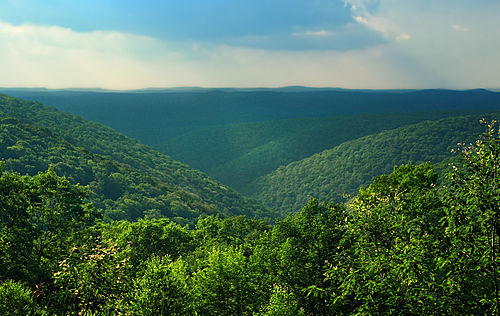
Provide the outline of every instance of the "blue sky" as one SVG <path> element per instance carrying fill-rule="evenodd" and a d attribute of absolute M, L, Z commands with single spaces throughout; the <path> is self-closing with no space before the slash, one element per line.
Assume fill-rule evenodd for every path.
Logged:
<path fill-rule="evenodd" d="M 256 0 L 252 1 L 190 0 L 158 1 L 100 0 L 75 1 L 61 0 L 0 0 L 0 68 L 0 86 L 47 87 L 51 88 L 90 87 L 117 89 L 131 89 L 151 87 L 195 86 L 214 87 L 275 87 L 291 85 L 324 86 L 350 88 L 500 88 L 500 2 L 495 0 L 303 0 Z"/>

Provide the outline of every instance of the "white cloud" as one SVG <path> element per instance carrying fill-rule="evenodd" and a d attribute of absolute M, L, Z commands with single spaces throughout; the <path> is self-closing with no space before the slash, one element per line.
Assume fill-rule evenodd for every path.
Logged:
<path fill-rule="evenodd" d="M 412 37 L 396 23 L 392 20 L 379 15 L 375 12 L 372 12 L 371 7 L 376 7 L 380 4 L 380 0 L 345 0 L 345 6 L 350 5 L 351 13 L 352 16 L 355 21 L 383 34 L 384 37 L 391 40 L 406 40 Z"/>
<path fill-rule="evenodd" d="M 81 87 L 97 87 L 119 89 L 178 86 L 273 86 L 296 85 L 378 88 L 409 87 L 417 83 L 403 77 L 400 70 L 392 65 L 391 58 L 386 58 L 383 47 L 344 52 L 326 51 L 270 51 L 259 49 L 249 49 L 227 46 L 216 46 L 205 43 L 164 43 L 152 38 L 116 32 L 77 32 L 70 29 L 50 26 L 28 25 L 16 26 L 0 22 L 0 80 L 0 86 L 42 86 L 52 88 Z M 327 36 L 329 32 L 322 30 L 303 34 L 313 36 Z"/>
<path fill-rule="evenodd" d="M 357 13 L 362 15 L 366 15 L 369 11 L 369 7 L 374 6 L 380 2 L 380 0 L 344 0 L 344 6 L 349 8 L 350 6 L 351 10 L 356 10 Z"/>
<path fill-rule="evenodd" d="M 270 51 L 230 47 L 219 47 L 214 51 L 211 62 L 199 64 L 199 71 L 207 76 L 203 78 L 217 86 L 280 86 L 289 85 L 328 86 L 359 88 L 406 88 L 418 86 L 420 81 L 429 74 L 421 75 L 425 70 L 421 69 L 411 75 L 407 73 L 406 60 L 399 53 L 397 48 L 390 45 L 346 52 L 332 51 L 312 51 L 308 52 L 298 51 L 293 52 L 279 51 Z"/>
<path fill-rule="evenodd" d="M 180 58 L 178 52 L 166 50 L 162 43 L 151 38 L 116 32 L 107 32 L 99 31 L 82 33 L 66 28 L 51 26 L 43 26 L 28 24 L 16 26 L 5 23 L 0 23 L 0 66 L 10 71 L 0 73 L 0 86 L 35 86 L 58 87 L 81 86 L 92 87 L 131 87 L 141 80 L 147 80 L 152 74 L 150 70 L 150 60 L 157 60 L 164 59 L 174 61 Z"/>
<path fill-rule="evenodd" d="M 425 11 L 426 7 L 398 5 L 403 0 L 385 0 L 374 9 L 369 8 L 375 1 L 350 0 L 345 3 L 353 10 L 353 20 L 360 16 L 360 20 L 351 24 L 361 29 L 369 28 L 385 36 L 387 43 L 356 50 L 336 51 L 332 50 L 296 51 L 253 49 L 230 46 L 212 45 L 206 42 L 163 42 L 154 38 L 109 31 L 79 32 L 66 28 L 36 25 L 14 25 L 0 22 L 0 86 L 42 86 L 52 88 L 79 87 L 98 87 L 116 89 L 180 86 L 232 87 L 279 86 L 289 85 L 332 86 L 351 88 L 419 88 L 442 87 L 453 88 L 500 87 L 500 62 L 496 53 L 500 50 L 500 44 L 492 40 L 500 27 L 495 9 L 486 14 L 456 11 L 451 16 L 443 15 L 449 8 L 433 11 Z M 338 37 L 341 31 L 319 29 L 300 32 L 296 36 L 323 38 Z M 467 25 L 468 32 L 458 31 L 452 25 Z"/>
<path fill-rule="evenodd" d="M 500 27 L 500 3 L 496 1 L 486 1 L 480 0 L 472 2 L 465 0 L 445 0 L 441 1 L 427 0 L 412 1 L 408 0 L 345 0 L 346 6 L 350 7 L 353 20 L 370 28 L 382 34 L 389 41 L 398 46 L 401 51 L 417 63 L 440 74 L 446 84 L 453 88 L 466 88 L 479 87 L 494 88 L 500 86 L 500 61 L 497 53 L 500 49 L 500 41 L 492 40 L 498 37 L 498 31 Z"/>

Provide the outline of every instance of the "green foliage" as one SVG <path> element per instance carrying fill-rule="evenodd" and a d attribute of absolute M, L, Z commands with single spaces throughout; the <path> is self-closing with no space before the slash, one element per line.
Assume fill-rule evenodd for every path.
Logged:
<path fill-rule="evenodd" d="M 267 217 L 269 212 L 254 201 L 245 198 L 233 190 L 218 183 L 204 174 L 118 133 L 111 129 L 56 110 L 31 101 L 25 101 L 0 94 L 0 114 L 3 118 L 0 122 L 0 155 L 5 159 L 6 169 L 24 174 L 34 175 L 52 165 L 57 174 L 66 176 L 71 183 L 89 184 L 93 193 L 91 198 L 97 208 L 105 209 L 108 219 L 126 219 L 133 220 L 141 218 L 157 209 L 160 217 L 179 218 L 180 223 L 186 219 L 192 225 L 200 215 L 206 216 L 216 214 L 226 216 L 246 214 Z"/>
<path fill-rule="evenodd" d="M 100 213 L 94 210 L 93 206 L 86 201 L 88 194 L 88 190 L 78 185 L 72 185 L 64 178 L 58 177 L 51 168 L 47 172 L 39 174 L 32 178 L 33 182 L 30 189 L 31 198 L 29 203 L 28 212 L 31 218 L 31 224 L 35 231 L 34 247 L 35 257 L 38 264 L 42 269 L 50 271 L 54 268 L 43 268 L 46 262 L 49 267 L 51 262 L 59 259 L 66 251 L 70 237 L 75 237 L 79 235 L 79 232 L 94 224 L 95 220 L 100 217 Z"/>
<path fill-rule="evenodd" d="M 136 289 L 131 304 L 132 314 L 137 315 L 188 315 L 192 313 L 190 309 L 189 290 L 188 292 L 187 281 L 188 277 L 184 261 L 180 259 L 173 262 L 169 257 L 159 257 L 155 256 L 148 261 L 142 276 L 135 280 L 135 285 Z"/>
<path fill-rule="evenodd" d="M 329 279 L 342 281 L 339 285 L 334 301 L 338 308 L 346 309 L 356 313 L 381 314 L 422 314 L 443 313 L 438 309 L 440 291 L 435 259 L 443 256 L 440 243 L 444 232 L 439 222 L 443 215 L 439 196 L 435 187 L 436 175 L 429 164 L 415 166 L 408 164 L 395 168 L 393 173 L 376 177 L 368 189 L 360 189 L 359 193 L 350 203 L 351 210 L 346 223 L 347 230 L 342 243 L 344 250 L 340 261 L 332 262 L 327 274 Z"/>
<path fill-rule="evenodd" d="M 329 293 L 322 293 L 318 292 L 311 295 L 309 289 L 330 287 L 331 281 L 325 279 L 323 272 L 329 262 L 334 262 L 339 254 L 339 243 L 344 234 L 345 206 L 336 203 L 322 204 L 313 199 L 307 203 L 299 213 L 290 216 L 278 223 L 273 231 L 273 239 L 280 244 L 277 256 L 279 260 L 279 283 L 288 285 L 295 294 L 300 304 L 308 313 L 319 314 L 327 314 L 332 312 L 329 307 L 328 298 Z"/>
<path fill-rule="evenodd" d="M 241 251 L 232 247 L 224 248 L 218 248 L 214 247 L 208 254 L 208 258 L 204 262 L 200 263 L 200 269 L 192 276 L 192 297 L 193 307 L 199 314 L 206 315 L 248 315 L 252 313 L 252 309 L 254 297 L 254 292 L 247 269 L 247 260 L 243 255 Z"/>
<path fill-rule="evenodd" d="M 229 185 L 244 193 L 249 182 L 274 170 L 278 167 L 301 159 L 344 142 L 384 130 L 428 120 L 457 115 L 461 111 L 499 110 L 500 93 L 483 90 L 458 91 L 442 90 L 404 91 L 360 91 L 329 89 L 293 88 L 275 89 L 171 89 L 160 91 L 121 92 L 13 90 L 9 93 L 53 105 L 60 109 L 109 126 L 126 135 L 136 139 L 213 176 L 224 184 Z M 307 201 L 297 204 L 297 210 Z M 390 172 L 391 167 L 383 172 Z"/>
<path fill-rule="evenodd" d="M 140 271 L 150 258 L 168 256 L 174 260 L 181 256 L 189 253 L 194 250 L 196 245 L 192 231 L 173 222 L 167 219 L 151 219 L 149 220 L 139 220 L 138 222 L 130 223 L 124 222 L 119 225 L 119 233 L 112 236 L 122 248 L 129 247 L 129 253 L 130 261 L 134 271 Z M 108 224 L 108 226 L 115 226 L 115 224 Z"/>
<path fill-rule="evenodd" d="M 499 314 L 498 254 L 500 238 L 498 227 L 500 135 L 495 121 L 479 141 L 463 150 L 463 168 L 454 168 L 445 186 L 438 186 L 439 178 L 430 163 L 416 165 L 409 163 L 395 167 L 391 174 L 378 176 L 346 204 L 322 203 L 313 198 L 298 213 L 291 213 L 271 226 L 262 220 L 240 216 L 216 215 L 218 206 L 204 200 L 198 190 L 169 184 L 176 177 L 186 177 L 186 167 L 167 181 L 165 170 L 145 175 L 160 159 L 142 160 L 131 154 L 110 153 L 98 154 L 76 146 L 47 129 L 13 119 L 2 119 L 0 123 L 0 150 L 6 158 L 5 166 L 22 166 L 26 176 L 2 170 L 0 175 L 0 313 L 16 314 L 153 315 L 320 315 L 365 314 Z M 342 170 L 341 158 L 351 159 L 351 153 L 360 152 L 366 162 L 381 170 L 402 147 L 422 146 L 428 149 L 410 149 L 407 157 L 441 157 L 436 148 L 445 148 L 454 137 L 473 131 L 469 117 L 423 123 L 361 139 L 325 153 Z M 228 208 L 221 212 L 226 215 L 246 213 L 234 205 L 230 196 L 220 193 L 226 189 L 213 181 L 212 193 Z M 137 221 L 99 222 L 100 214 L 90 203 L 90 199 L 105 209 L 109 217 L 144 218 Z M 36 117 L 43 108 L 37 104 L 7 98 L 8 102 L 18 102 L 19 108 Z M 344 163 L 354 171 L 367 171 L 355 161 Z M 325 164 L 321 181 L 336 175 Z M 86 177 L 89 187 L 71 184 L 79 177 Z M 17 112 L 11 105 L 2 107 L 0 111 Z M 74 178 L 57 177 L 58 172 L 73 174 Z M 425 142 L 438 143 L 439 147 L 427 146 Z M 49 171 L 36 173 L 44 165 Z M 368 156 L 364 148 L 373 148 Z M 123 137 L 123 145 L 130 141 Z"/>
<path fill-rule="evenodd" d="M 237 216 L 225 219 L 222 219 L 218 217 L 211 216 L 209 217 L 199 219 L 196 226 L 195 237 L 200 245 L 203 247 L 209 248 L 215 245 L 218 246 L 225 246 L 229 245 L 240 246 L 241 248 L 247 255 L 252 251 L 255 244 L 260 237 L 261 234 L 270 230 L 270 226 L 262 220 L 256 219 L 250 219 L 244 216 Z"/>
<path fill-rule="evenodd" d="M 259 315 L 268 316 L 277 316 L 286 315 L 295 316 L 304 315 L 304 311 L 298 308 L 298 303 L 294 295 L 290 290 L 285 287 L 278 285 L 274 285 L 273 287 L 271 296 L 268 305 L 265 306 Z"/>
<path fill-rule="evenodd" d="M 282 214 L 297 210 L 313 197 L 323 200 L 341 201 L 344 194 L 354 194 L 363 185 L 368 185 L 377 174 L 390 173 L 394 166 L 410 162 L 418 164 L 428 161 L 435 164 L 451 156 L 450 150 L 455 147 L 458 142 L 472 142 L 481 132 L 481 127 L 477 123 L 479 116 L 465 116 L 448 118 L 436 121 L 428 121 L 391 130 L 349 141 L 330 149 L 280 168 L 269 174 L 260 178 L 252 184 L 252 196 L 271 208 L 279 210 Z M 494 119 L 499 114 L 491 114 Z"/>
<path fill-rule="evenodd" d="M 499 192 L 500 178 L 500 143 L 498 123 L 494 121 L 486 123 L 487 129 L 482 138 L 472 145 L 463 148 L 464 167 L 460 169 L 456 167 L 451 175 L 451 182 L 445 193 L 446 229 L 446 235 L 450 240 L 450 256 L 443 263 L 447 272 L 446 287 L 449 294 L 447 299 L 452 313 L 470 313 L 474 314 L 485 313 L 498 315 L 500 311 L 499 285 L 500 281 L 499 256 L 500 244 L 499 216 L 500 196 Z"/>
<path fill-rule="evenodd" d="M 322 117 L 264 121 L 216 126 L 195 130 L 173 138 L 165 138 L 164 143 L 155 144 L 158 149 L 171 155 L 177 159 L 205 172 L 222 182 L 244 193 L 250 194 L 252 189 L 247 186 L 256 179 L 292 162 L 300 160 L 322 151 L 339 145 L 344 142 L 383 131 L 427 120 L 434 120 L 449 116 L 457 116 L 461 112 L 436 112 L 397 113 L 346 115 L 336 115 L 332 117 Z"/>
<path fill-rule="evenodd" d="M 91 239 L 80 247 L 71 248 L 69 255 L 59 263 L 59 270 L 54 274 L 55 298 L 52 308 L 55 313 L 70 314 L 82 314 L 95 313 L 104 314 L 125 312 L 128 307 L 125 303 L 131 287 L 132 280 L 129 272 L 130 268 L 126 251 L 121 250 L 111 241 L 103 241 L 99 238 Z"/>
<path fill-rule="evenodd" d="M 0 280 L 5 280 L 11 278 L 16 280 L 33 281 L 36 268 L 32 255 L 36 233 L 31 223 L 31 218 L 27 210 L 29 206 L 29 188 L 28 179 L 19 175 L 1 171 L 0 178 L 0 189 L 2 193 L 0 196 Z"/>
<path fill-rule="evenodd" d="M 249 258 L 249 267 L 257 292 L 258 305 L 273 309 L 276 307 L 271 307 L 271 295 L 276 295 L 278 300 L 283 295 L 291 295 L 290 299 L 296 302 L 296 307 L 304 310 L 306 314 L 330 314 L 335 312 L 330 308 L 329 298 L 331 294 L 322 289 L 333 287 L 333 282 L 325 279 L 324 272 L 329 262 L 335 261 L 339 255 L 339 243 L 344 233 L 343 223 L 346 215 L 344 206 L 333 203 L 319 203 L 315 200 L 311 200 L 299 213 L 291 214 L 274 226 L 271 232 L 262 235 L 254 247 L 253 253 Z M 284 289 L 286 293 L 281 293 L 280 289 Z M 272 289 L 278 291 L 273 294 Z"/>
<path fill-rule="evenodd" d="M 0 246 L 1 257 L 0 262 L 2 279 L 11 278 L 33 282 L 46 280 L 57 266 L 57 262 L 67 250 L 71 237 L 77 236 L 80 232 L 94 223 L 100 216 L 87 201 L 88 192 L 85 188 L 78 185 L 71 185 L 68 180 L 57 176 L 51 168 L 46 172 L 40 173 L 33 177 L 19 175 L 1 171 L 0 184 L 3 193 L 0 199 L 0 224 L 0 238 L 2 242 Z"/>
<path fill-rule="evenodd" d="M 32 292 L 27 286 L 21 283 L 11 280 L 7 280 L 0 284 L 0 316 L 19 315 L 35 315 L 36 307 L 33 301 L 33 297 Z"/>

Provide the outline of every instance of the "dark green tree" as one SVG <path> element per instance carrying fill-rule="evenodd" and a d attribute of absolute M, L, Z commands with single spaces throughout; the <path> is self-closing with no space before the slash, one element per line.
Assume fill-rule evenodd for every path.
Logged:
<path fill-rule="evenodd" d="M 339 244 L 344 233 L 345 207 L 339 204 L 331 203 L 320 203 L 313 198 L 299 213 L 290 215 L 276 224 L 270 235 L 263 235 L 255 247 L 254 253 L 250 258 L 251 273 L 256 276 L 258 288 L 265 305 L 269 300 L 272 288 L 277 284 L 286 287 L 289 294 L 294 295 L 299 308 L 303 308 L 306 314 L 331 314 L 330 293 L 326 289 L 332 288 L 334 281 L 325 279 L 325 272 L 329 263 L 336 261 L 341 249 Z"/>
<path fill-rule="evenodd" d="M 35 281 L 37 268 L 34 262 L 32 255 L 36 233 L 31 223 L 31 216 L 27 211 L 30 205 L 30 197 L 29 186 L 30 178 L 7 172 L 0 170 L 0 188 L 1 192 L 0 197 L 0 280 L 13 279 L 31 282 Z"/>
<path fill-rule="evenodd" d="M 67 251 L 72 239 L 77 238 L 87 227 L 91 226 L 101 215 L 86 201 L 89 193 L 87 188 L 76 185 L 71 185 L 68 180 L 57 176 L 53 170 L 49 168 L 48 172 L 40 173 L 33 177 L 1 171 L 0 180 L 0 187 L 2 191 L 0 198 L 0 265 L 2 278 L 10 278 L 32 282 L 46 281 L 57 267 L 57 263 Z"/>
<path fill-rule="evenodd" d="M 443 266 L 448 276 L 445 285 L 450 312 L 468 314 L 500 314 L 499 298 L 500 274 L 499 266 L 500 236 L 499 218 L 500 194 L 499 188 L 500 180 L 500 144 L 498 123 L 494 120 L 490 123 L 481 121 L 487 125 L 487 130 L 476 143 L 463 148 L 462 153 L 464 163 L 462 168 L 455 167 L 450 176 L 451 182 L 444 197 L 446 216 L 444 220 L 447 225 L 446 234 L 451 244 L 449 257 L 443 262 Z"/>
<path fill-rule="evenodd" d="M 168 255 L 171 259 L 176 259 L 180 256 L 194 250 L 193 232 L 186 227 L 182 227 L 166 218 L 160 219 L 142 219 L 133 223 L 129 223 L 125 222 L 120 224 L 120 232 L 114 237 L 122 248 L 130 245 L 130 262 L 136 272 L 144 268 L 149 259 L 156 256 L 163 257 Z M 113 229 L 112 226 L 107 229 Z"/>
<path fill-rule="evenodd" d="M 72 238 L 79 238 L 85 229 L 91 226 L 101 215 L 87 200 L 89 193 L 88 188 L 78 185 L 72 185 L 67 179 L 57 176 L 53 169 L 49 168 L 48 172 L 40 173 L 31 179 L 28 196 L 29 200 L 27 211 L 30 217 L 30 221 L 35 233 L 33 255 L 38 266 L 42 269 L 42 273 L 50 273 L 55 270 L 55 265 L 67 252 Z"/>

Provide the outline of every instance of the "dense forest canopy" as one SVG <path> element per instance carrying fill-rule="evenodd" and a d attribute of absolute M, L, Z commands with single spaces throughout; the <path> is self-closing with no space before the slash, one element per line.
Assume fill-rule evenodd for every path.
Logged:
<path fill-rule="evenodd" d="M 244 193 L 249 193 L 248 186 L 259 177 L 270 173 L 281 166 L 300 160 L 348 141 L 379 132 L 427 120 L 435 120 L 446 117 L 463 115 L 470 112 L 458 111 L 434 111 L 430 112 L 398 113 L 348 115 L 338 115 L 331 117 L 262 121 L 249 123 L 231 124 L 206 128 L 190 132 L 174 138 L 156 146 L 159 150 L 166 152 L 180 160 L 211 175 L 220 181 Z"/>
<path fill-rule="evenodd" d="M 481 89 L 460 91 L 444 90 L 349 90 L 324 88 L 286 87 L 277 89 L 203 89 L 199 88 L 142 90 L 124 92 L 100 90 L 89 90 L 3 89 L 13 95 L 39 101 L 57 108 L 103 124 L 140 141 L 174 158 L 206 173 L 220 182 L 246 195 L 254 192 L 248 188 L 257 178 L 267 175 L 278 168 L 349 141 L 368 135 L 418 122 L 456 116 L 500 110 L 500 93 Z"/>
<path fill-rule="evenodd" d="M 0 152 L 8 170 L 31 175 L 46 170 L 50 164 L 58 174 L 66 177 L 74 183 L 89 184 L 92 191 L 91 197 L 96 207 L 104 209 L 106 217 L 113 219 L 127 219 L 132 220 L 146 216 L 161 217 L 169 217 L 183 224 L 192 224 L 201 215 L 216 215 L 226 216 L 239 214 L 266 216 L 271 215 L 264 208 L 211 178 L 201 172 L 190 167 L 99 124 L 82 119 L 35 102 L 21 100 L 0 94 L 0 135 L 2 139 L 0 146 Z"/>
<path fill-rule="evenodd" d="M 88 189 L 57 176 L 53 169 L 31 176 L 2 170 L 0 177 L 1 198 L 0 203 L 0 310 L 7 314 L 49 314 L 188 315 L 295 315 L 372 314 L 498 314 L 500 305 L 498 256 L 500 236 L 498 229 L 500 148 L 500 136 L 497 122 L 486 123 L 486 131 L 475 143 L 461 147 L 462 164 L 451 168 L 446 185 L 438 185 L 438 176 L 430 163 L 397 165 L 390 174 L 377 176 L 369 186 L 362 189 L 347 203 L 309 201 L 300 212 L 289 214 L 272 226 L 262 220 L 241 216 L 222 218 L 216 216 L 200 217 L 193 229 L 180 225 L 166 218 L 125 221 L 101 222 L 102 213 L 90 204 Z"/>
<path fill-rule="evenodd" d="M 193 157 L 208 155 L 203 163 L 221 178 L 237 169 L 235 186 L 265 203 L 265 207 L 191 167 L 104 126 L 38 103 L 0 95 L 0 280 L 0 311 L 5 314 L 40 315 L 96 314 L 139 315 L 315 315 L 336 314 L 497 314 L 500 310 L 498 254 L 500 239 L 498 230 L 499 138 L 497 105 L 484 103 L 489 110 L 441 111 L 372 114 L 274 119 L 201 128 L 175 138 L 178 150 L 184 145 Z M 407 93 L 433 95 L 435 91 L 385 92 L 390 96 Z M 486 91 L 472 91 L 472 95 L 496 96 Z M 450 95 L 468 96 L 466 92 L 446 92 Z M 487 122 L 477 123 L 484 116 Z M 450 151 L 459 148 L 459 155 Z"/>
<path fill-rule="evenodd" d="M 469 1 L 313 0 L 272 1 L 168 0 L 72 1 L 0 0 L 0 316 L 22 315 L 141 316 L 173 315 L 190 316 L 454 315 L 500 315 L 500 40 L 500 0 Z"/>
<path fill-rule="evenodd" d="M 486 115 L 455 116 L 435 121 L 426 121 L 397 128 L 370 135 L 346 142 L 301 160 L 293 162 L 259 178 L 246 188 L 245 193 L 254 197 L 268 207 L 279 210 L 283 213 L 298 209 L 313 197 L 323 200 L 341 201 L 344 194 L 355 194 L 360 186 L 368 185 L 377 174 L 390 172 L 394 166 L 410 162 L 417 164 L 427 162 L 438 163 L 453 156 L 452 150 L 457 148 L 457 143 L 471 143 L 481 132 L 481 127 L 477 122 Z M 500 113 L 492 113 L 485 116 L 491 119 L 500 119 Z"/>

